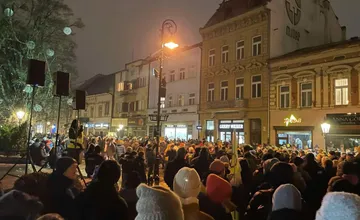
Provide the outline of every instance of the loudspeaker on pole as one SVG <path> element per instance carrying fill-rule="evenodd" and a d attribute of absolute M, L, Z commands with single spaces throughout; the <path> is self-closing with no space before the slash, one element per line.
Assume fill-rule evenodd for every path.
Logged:
<path fill-rule="evenodd" d="M 85 91 L 80 90 L 76 90 L 75 105 L 75 109 L 78 110 L 85 110 L 86 108 L 86 96 Z"/>
<path fill-rule="evenodd" d="M 59 71 L 53 74 L 53 83 L 54 81 L 53 94 L 56 96 L 69 96 L 70 84 L 70 75 L 71 74 Z"/>
<path fill-rule="evenodd" d="M 27 79 L 26 83 L 29 85 L 38 86 L 44 86 L 45 82 L 45 73 L 46 63 L 43 61 L 36 60 L 32 59 L 30 59 L 28 63 L 28 72 Z"/>

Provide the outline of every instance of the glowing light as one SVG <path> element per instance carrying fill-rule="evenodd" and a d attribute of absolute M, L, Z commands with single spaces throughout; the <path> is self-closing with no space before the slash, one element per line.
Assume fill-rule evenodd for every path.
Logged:
<path fill-rule="evenodd" d="M 37 104 L 34 106 L 34 111 L 39 112 L 41 112 L 43 108 L 42 107 L 41 105 Z"/>
<path fill-rule="evenodd" d="M 30 94 L 31 92 L 32 94 L 33 89 L 34 88 L 29 85 L 26 85 L 26 86 L 23 91 Z"/>
<path fill-rule="evenodd" d="M 4 14 L 8 17 L 12 17 L 14 13 L 14 12 L 11 8 L 7 8 L 4 10 Z"/>
<path fill-rule="evenodd" d="M 51 49 L 47 49 L 46 51 L 46 55 L 50 57 L 54 56 L 54 50 Z"/>
<path fill-rule="evenodd" d="M 69 98 L 67 101 L 68 106 L 69 105 L 72 105 L 73 103 L 73 98 Z"/>
<path fill-rule="evenodd" d="M 173 42 L 167 42 L 169 43 L 165 43 L 164 46 L 172 50 L 173 49 L 177 48 L 178 46 L 179 48 L 179 45 Z"/>
<path fill-rule="evenodd" d="M 28 41 L 26 44 L 26 45 L 29 50 L 31 50 L 35 49 L 35 45 L 36 47 L 35 42 L 31 41 Z"/>
<path fill-rule="evenodd" d="M 321 127 L 323 134 L 328 134 L 330 131 L 330 127 L 332 126 L 328 123 L 324 123 L 320 125 L 322 126 Z"/>
<path fill-rule="evenodd" d="M 16 111 L 16 115 L 19 120 L 22 120 L 24 118 L 25 114 L 25 112 L 21 110 L 17 112 Z"/>
<path fill-rule="evenodd" d="M 49 126 L 51 124 L 48 120 L 47 125 Z"/>
<path fill-rule="evenodd" d="M 287 126 L 290 124 L 301 123 L 302 121 L 302 119 L 301 118 L 297 118 L 293 115 L 292 114 L 289 118 L 286 118 L 285 117 L 284 122 L 286 125 Z"/>
<path fill-rule="evenodd" d="M 69 27 L 65 27 L 63 30 L 63 31 L 65 35 L 70 35 L 72 33 L 72 29 Z"/>

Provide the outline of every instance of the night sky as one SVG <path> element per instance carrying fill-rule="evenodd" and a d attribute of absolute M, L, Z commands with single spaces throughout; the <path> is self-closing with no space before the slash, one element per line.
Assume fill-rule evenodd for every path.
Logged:
<path fill-rule="evenodd" d="M 178 31 L 176 38 L 180 45 L 191 45 L 200 42 L 199 28 L 203 26 L 215 11 L 222 0 L 100 0 L 65 0 L 73 9 L 77 17 L 81 17 L 86 26 L 82 31 L 77 31 L 75 39 L 78 45 L 77 53 L 78 59 L 77 63 L 79 74 L 78 83 L 97 74 L 108 74 L 116 72 L 124 68 L 124 64 L 137 59 L 143 58 L 149 55 L 160 47 L 159 31 L 162 21 L 167 18 L 174 19 L 178 25 Z M 359 16 L 358 11 L 360 4 L 360 0 L 330 0 L 336 13 L 340 20 L 341 25 L 346 25 L 348 32 L 347 37 L 360 36 Z"/>

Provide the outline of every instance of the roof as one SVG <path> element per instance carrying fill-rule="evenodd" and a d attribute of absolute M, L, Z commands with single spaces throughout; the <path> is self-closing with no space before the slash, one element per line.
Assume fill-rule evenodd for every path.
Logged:
<path fill-rule="evenodd" d="M 109 93 L 110 89 L 110 88 L 114 87 L 115 81 L 115 74 L 105 75 L 99 74 L 95 76 L 86 81 L 76 89 L 85 91 L 87 95 L 94 95 L 98 94 Z"/>
<path fill-rule="evenodd" d="M 213 15 L 208 21 L 204 27 L 205 28 L 209 27 L 227 20 L 245 13 L 253 9 L 262 5 L 263 5 L 272 0 L 224 0 L 220 5 L 216 12 Z"/>
<path fill-rule="evenodd" d="M 297 50 L 293 52 L 276 57 L 275 57 L 269 60 L 272 62 L 278 61 L 287 58 L 292 58 L 307 54 L 312 53 L 320 52 L 332 49 L 341 48 L 351 45 L 360 43 L 360 41 L 359 37 L 354 37 L 348 40 L 342 41 L 326 44 L 321 45 L 313 47 L 309 47 Z"/>

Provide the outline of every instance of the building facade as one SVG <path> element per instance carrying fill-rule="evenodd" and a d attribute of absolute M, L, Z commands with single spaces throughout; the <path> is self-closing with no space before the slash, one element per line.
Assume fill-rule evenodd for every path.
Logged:
<path fill-rule="evenodd" d="M 203 39 L 202 43 L 200 109 L 200 122 L 203 128 L 202 137 L 210 141 L 218 139 L 225 141 L 231 141 L 231 132 L 235 131 L 239 143 L 261 144 L 269 141 L 270 136 L 269 111 L 269 69 L 268 62 L 269 58 L 277 56 L 303 48 L 341 40 L 345 29 L 341 27 L 328 1 L 274 0 L 247 1 L 229 0 L 221 3 L 218 9 L 200 32 Z M 320 27 L 321 31 L 317 31 Z"/>
<path fill-rule="evenodd" d="M 115 132 L 119 128 L 121 128 L 120 132 L 120 136 L 139 136 L 144 137 L 147 133 L 147 103 L 149 91 L 148 83 L 150 71 L 150 64 L 145 62 L 144 60 L 139 60 L 132 62 L 125 65 L 125 69 L 117 73 L 115 79 L 115 86 L 116 90 L 114 98 L 115 102 L 114 109 L 114 114 L 112 126 Z"/>
<path fill-rule="evenodd" d="M 199 124 L 198 107 L 199 103 L 200 67 L 200 61 L 201 51 L 199 47 L 193 48 L 164 60 L 164 64 L 163 75 L 166 82 L 166 97 L 161 99 L 161 115 L 168 115 L 167 121 L 161 122 L 161 135 L 170 139 L 180 139 L 185 140 L 198 138 L 198 134 L 197 125 Z M 158 80 L 153 74 L 149 81 L 149 105 L 148 114 L 157 114 L 158 92 L 159 85 Z M 156 129 L 156 121 L 151 121 L 148 117 L 148 132 L 150 136 L 153 136 Z M 155 62 L 150 65 L 154 71 L 158 70 L 159 66 L 158 62 Z"/>
<path fill-rule="evenodd" d="M 331 125 L 330 132 L 326 137 L 326 145 L 329 149 L 334 148 L 341 149 L 343 148 L 348 149 L 360 145 L 360 136 L 359 132 L 360 126 L 360 104 L 359 100 L 360 90 L 360 41 L 358 38 L 347 41 L 300 50 L 275 59 L 270 60 L 271 72 L 270 103 L 271 144 L 278 145 L 290 144 L 302 148 L 308 147 L 312 148 L 317 146 L 321 148 L 325 147 L 324 138 L 321 127 L 322 123 L 326 122 Z"/>
<path fill-rule="evenodd" d="M 73 111 L 73 118 L 75 118 L 79 115 L 80 120 L 84 126 L 84 131 L 86 135 L 93 135 L 97 136 L 101 135 L 105 136 L 111 132 L 111 125 L 113 102 L 113 97 L 114 89 L 113 85 L 115 80 L 115 74 L 105 75 L 99 74 L 88 80 L 83 84 L 76 89 L 85 91 L 86 95 L 86 110 Z"/>

